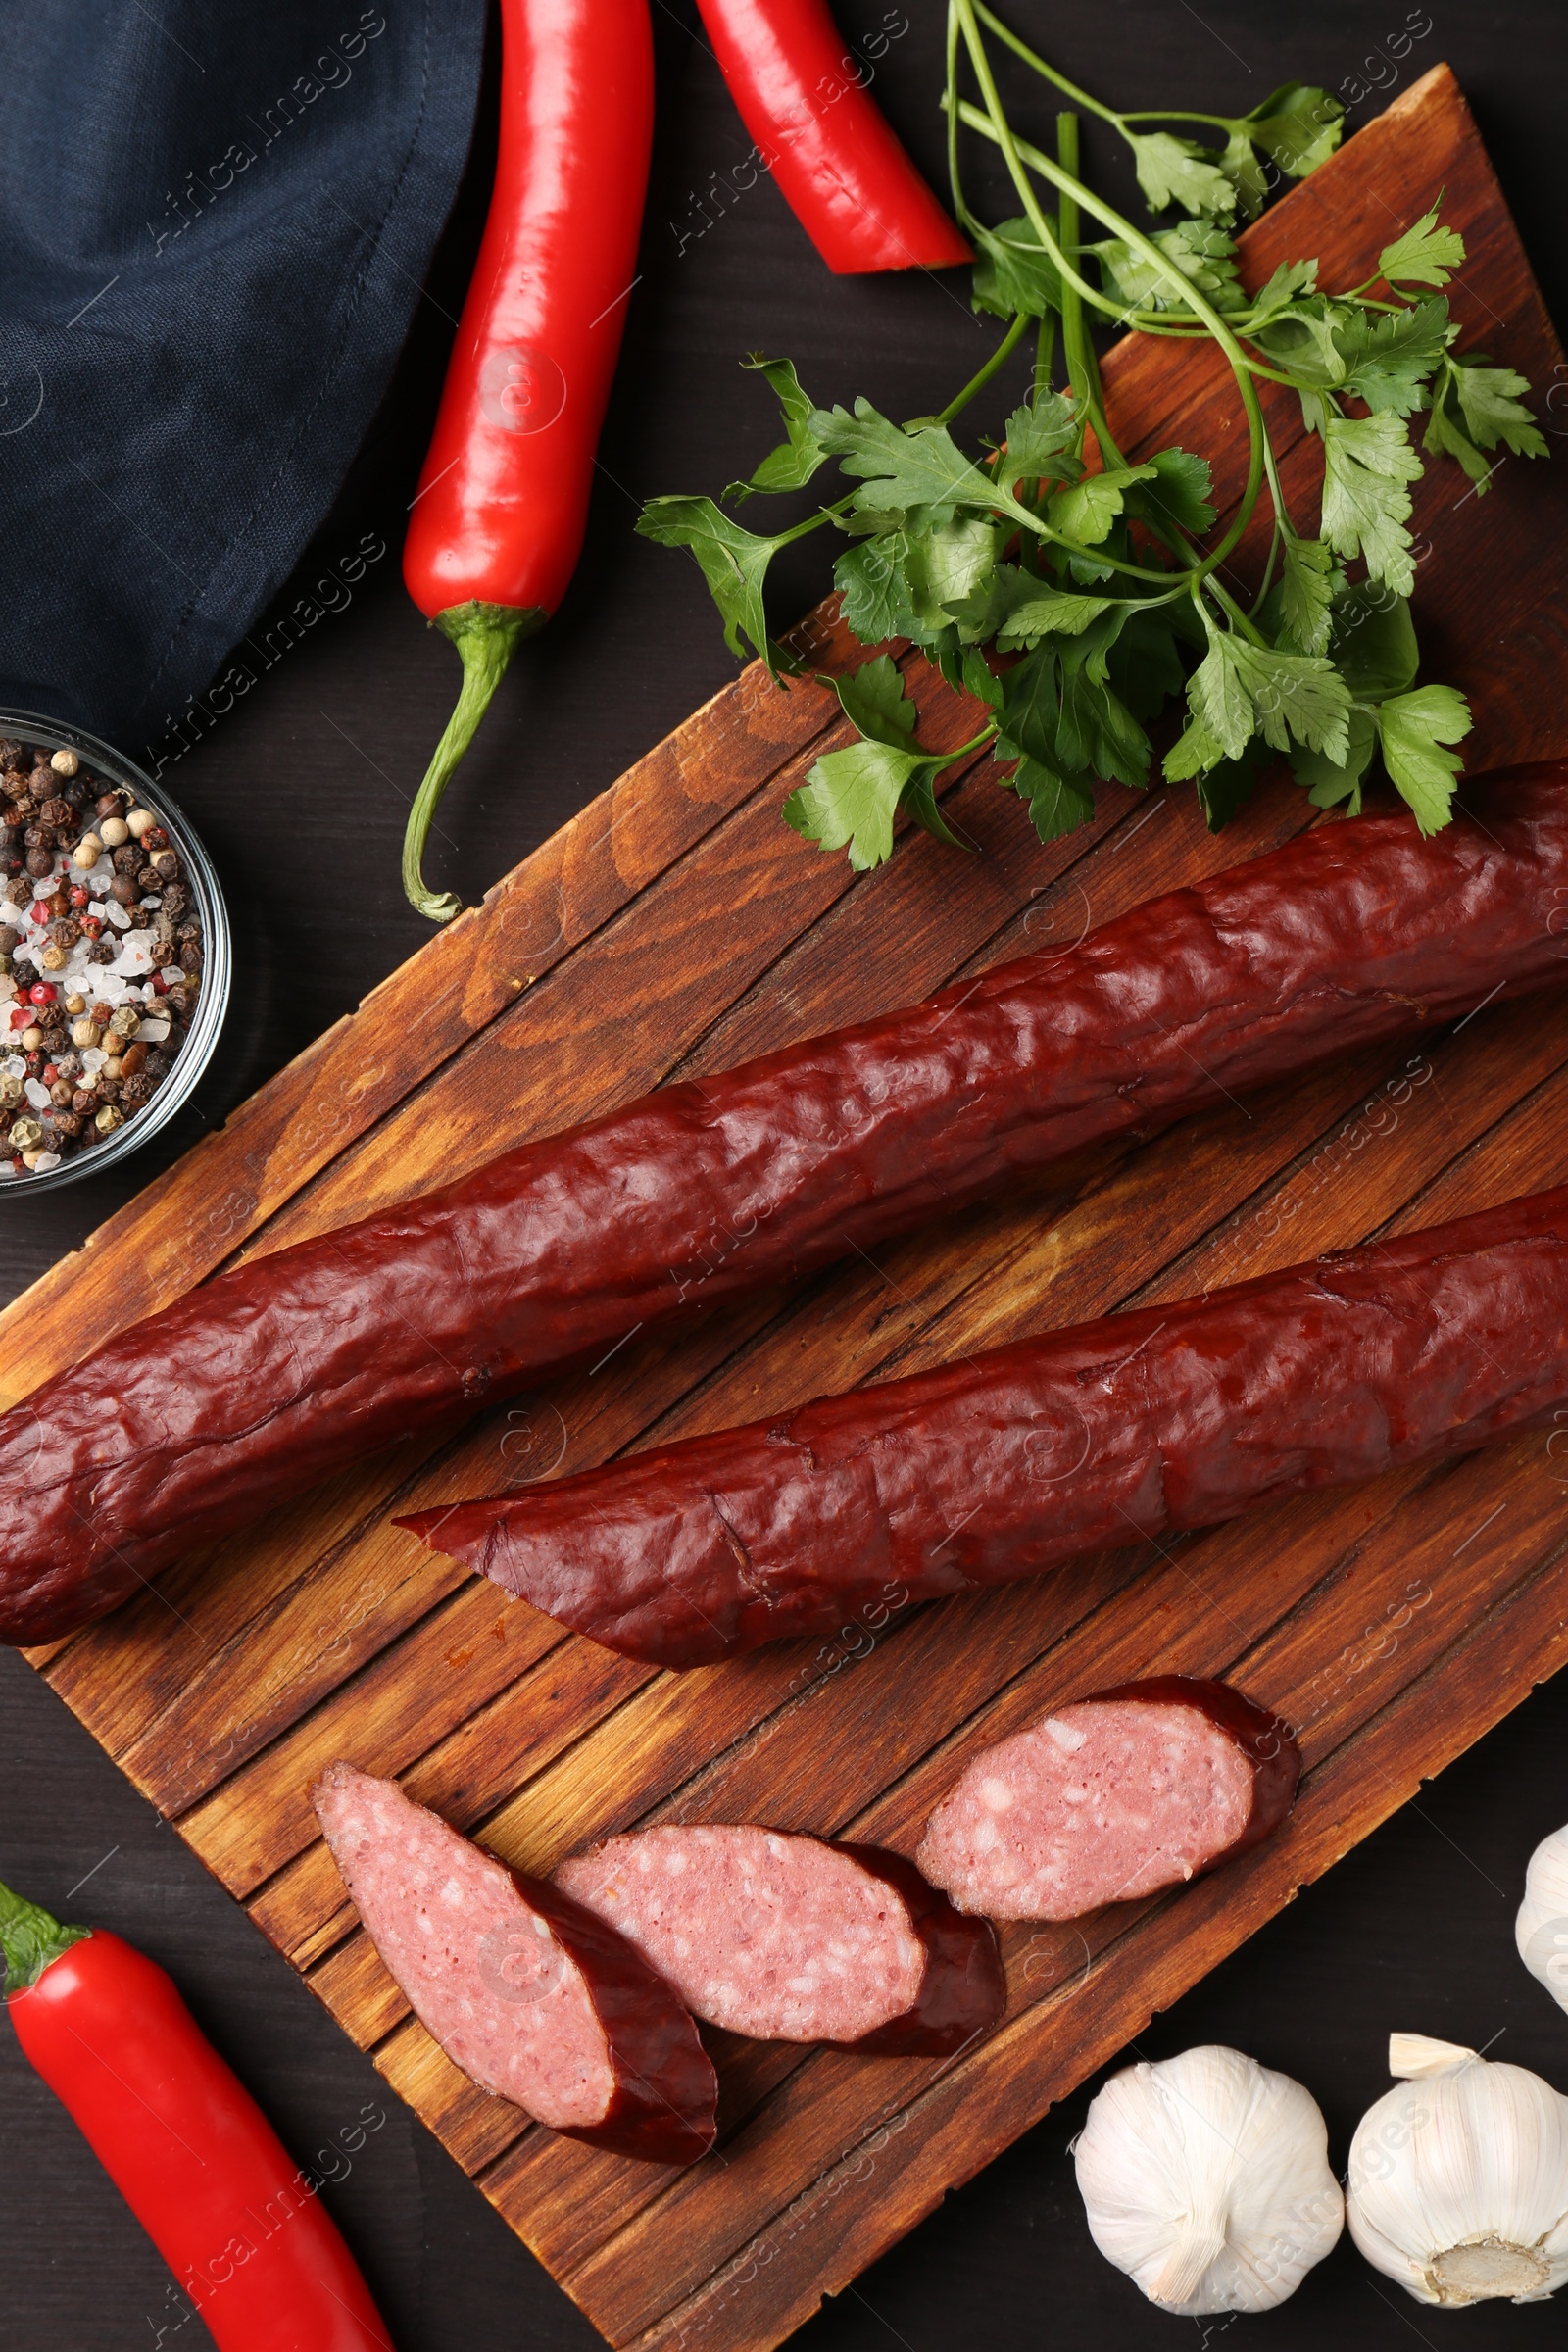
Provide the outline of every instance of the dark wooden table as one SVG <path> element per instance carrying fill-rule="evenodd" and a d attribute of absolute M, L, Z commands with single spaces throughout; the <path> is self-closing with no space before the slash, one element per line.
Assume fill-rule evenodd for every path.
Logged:
<path fill-rule="evenodd" d="M 738 192 L 726 177 L 749 148 L 684 5 L 658 3 L 662 112 L 643 261 L 584 560 L 565 607 L 544 638 L 523 649 L 443 809 L 429 874 L 474 896 L 732 674 L 696 569 L 629 534 L 636 504 L 651 491 L 712 489 L 751 466 L 770 432 L 767 402 L 733 367 L 748 349 L 790 354 L 819 399 L 868 395 L 898 416 L 938 409 L 988 348 L 958 281 L 829 279 L 767 181 Z M 455 658 L 418 620 L 398 580 L 400 531 L 483 208 L 490 116 L 401 369 L 354 475 L 277 610 L 299 615 L 298 640 L 250 696 L 163 770 L 215 855 L 236 918 L 238 982 L 220 1054 L 191 1111 L 131 1168 L 0 1212 L 0 1297 L 16 1293 L 357 999 L 421 940 L 396 880 L 403 815 L 455 691 Z M 400 2352 L 594 2344 L 598 2338 L 230 1901 L 20 1660 L 0 1652 L 0 1875 L 56 1908 L 114 1927 L 164 1961 L 302 2160 L 341 2176 L 326 2194 L 379 2295 Z M 1324 2107 L 1338 2165 L 1359 2112 L 1383 2091 L 1391 2027 L 1485 2045 L 1568 2088 L 1568 2023 L 1517 1962 L 1510 1929 L 1530 1847 L 1568 1815 L 1568 1684 L 1549 1686 L 1149 2032 L 1142 2055 L 1225 2040 L 1304 2081 Z M 1132 107 L 1171 101 L 1241 113 L 1289 76 L 1363 90 L 1352 124 L 1445 56 L 1471 97 L 1555 318 L 1568 320 L 1557 109 L 1568 78 L 1568 19 L 1554 0 L 1407 9 L 1401 0 L 1324 0 L 1309 12 L 1225 0 L 1129 0 L 1073 14 L 1016 0 L 1012 18 L 1077 78 Z M 806 2329 L 814 2352 L 928 2352 L 982 2331 L 991 2343 L 1175 2344 L 1181 2338 L 1089 2245 L 1067 2153 L 1089 2092 L 1047 2120 Z M 208 2338 L 67 2119 L 0 2034 L 0 2241 L 6 2260 L 4 2337 L 76 2352 Z M 1232 2326 L 1279 2346 L 1431 2344 L 1456 2323 L 1419 2310 L 1345 2242 L 1272 2319 L 1200 2324 L 1200 2345 Z M 880 49 L 876 86 L 924 164 L 939 172 L 940 9 L 840 0 L 845 36 Z M 1558 2314 L 1493 2306 L 1461 2323 L 1469 2350 L 1545 2342 Z M 781 624 L 826 586 L 813 552 L 778 581 Z M 331 2149 L 366 2110 L 384 2118 L 352 2159 Z M 1090 136 L 1091 163 L 1131 203 L 1121 160 Z M 350 595 L 341 584 L 344 557 L 380 547 Z M 271 821 L 261 866 L 253 849 L 258 806 Z"/>

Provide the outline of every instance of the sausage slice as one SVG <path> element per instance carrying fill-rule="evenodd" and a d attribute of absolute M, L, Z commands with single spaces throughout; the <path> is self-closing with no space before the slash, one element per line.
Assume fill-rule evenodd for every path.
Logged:
<path fill-rule="evenodd" d="M 514 1872 L 404 1794 L 398 1785 L 339 1761 L 331 1765 L 311 1793 L 328 1844 L 375 1948 L 414 2009 L 449 2056 L 473 2081 L 560 2132 L 629 2155 L 668 2164 L 687 2164 L 706 2153 L 715 2137 L 716 2078 L 689 2014 L 669 1984 L 612 1927 L 551 1885 Z"/>
<path fill-rule="evenodd" d="M 757 1826 L 670 1826 L 613 1838 L 560 1866 L 554 1883 L 612 1925 L 672 1984 L 695 2015 L 734 2032 L 764 2039 L 823 2043 L 865 2051 L 945 2053 L 959 2047 L 1001 2015 L 1006 1995 L 995 1936 L 984 1922 L 963 1918 L 904 1858 L 879 1847 L 780 1833 Z"/>
<path fill-rule="evenodd" d="M 1004 1919 L 1065 1920 L 1191 1879 L 1260 1841 L 1291 1810 L 1299 1771 L 1299 1754 L 1288 1725 L 1221 1682 L 1170 1676 L 1120 1686 L 1054 1711 L 1042 1721 L 979 1753 L 930 1818 L 918 1857 L 921 1870 L 961 1911 Z"/>

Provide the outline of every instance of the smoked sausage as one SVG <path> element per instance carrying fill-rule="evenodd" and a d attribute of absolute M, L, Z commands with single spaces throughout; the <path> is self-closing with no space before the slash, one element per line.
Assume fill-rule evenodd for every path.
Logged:
<path fill-rule="evenodd" d="M 669 1318 L 861 1250 L 1083 1145 L 1144 1135 L 1258 1083 L 1563 977 L 1568 957 L 1554 928 L 1568 891 L 1568 762 L 1494 779 L 1471 816 L 1423 840 L 1408 812 L 1323 822 L 1270 855 L 1131 909 L 1072 944 L 954 984 L 927 1000 L 713 1076 L 676 1084 L 564 1135 L 524 1145 L 439 1192 L 239 1266 L 115 1338 L 0 1417 L 0 1640 L 42 1643 L 107 1612 L 167 1563 L 355 1460 L 514 1394 L 551 1368 L 595 1358 Z"/>
<path fill-rule="evenodd" d="M 755 1825 L 669 1825 L 614 1837 L 559 1866 L 554 1884 L 614 1926 L 670 1982 L 695 2016 L 752 2037 L 825 2044 L 882 2054 L 951 2054 L 998 2021 L 1005 2005 L 1005 1987 L 996 1936 L 983 1921 L 965 1917 L 906 1859 L 880 1846 L 781 1833 Z"/>
<path fill-rule="evenodd" d="M 495 1499 L 419 1513 L 398 1522 L 574 1630 L 636 1658 L 674 1668 L 717 1661 L 781 1638 L 822 1634 L 909 1602 L 1035 1575 L 1082 1552 L 1212 1524 L 1291 1494 L 1369 1478 L 1399 1464 L 1462 1452 L 1545 1421 L 1568 1401 L 1568 1187 L 1398 1238 L 1381 1240 L 1178 1303 L 1101 1318 L 919 1375 L 811 1402 L 776 1421 L 720 1431 Z"/>
<path fill-rule="evenodd" d="M 330 1765 L 311 1793 L 328 1844 L 369 1937 L 412 2007 L 451 2059 L 478 2084 L 565 2135 L 645 2160 L 684 2166 L 707 2153 L 715 2138 L 716 2078 L 690 2015 L 671 1986 L 612 1927 L 551 1885 L 514 1873 L 387 1781 L 340 1761 Z"/>
<path fill-rule="evenodd" d="M 1279 1826 L 1293 1805 L 1299 1770 L 1299 1750 L 1288 1725 L 1224 1682 L 1169 1675 L 1117 1686 L 1067 1705 L 978 1753 L 931 1816 L 918 1855 L 919 1868 L 962 1911 L 1003 1919 L 1067 1921 L 1113 1901 L 1134 1899 L 1191 1879 L 1252 1847 Z"/>

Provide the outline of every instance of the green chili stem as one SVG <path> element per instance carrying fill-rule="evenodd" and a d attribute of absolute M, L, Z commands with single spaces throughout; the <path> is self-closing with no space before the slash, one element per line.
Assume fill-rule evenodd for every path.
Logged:
<path fill-rule="evenodd" d="M 519 641 L 535 632 L 549 616 L 543 607 L 519 608 L 471 600 L 436 613 L 433 622 L 455 645 L 463 662 L 463 680 L 458 702 L 412 806 L 405 834 L 402 868 L 405 891 L 412 904 L 434 922 L 449 922 L 463 907 L 456 894 L 430 892 L 422 878 L 422 856 L 435 808 L 480 721 Z"/>
<path fill-rule="evenodd" d="M 91 1936 L 89 1928 L 63 1925 L 54 1916 L 0 1885 L 0 1948 L 5 1960 L 4 1992 L 9 1996 L 30 1988 L 50 1963 L 72 1945 Z"/>

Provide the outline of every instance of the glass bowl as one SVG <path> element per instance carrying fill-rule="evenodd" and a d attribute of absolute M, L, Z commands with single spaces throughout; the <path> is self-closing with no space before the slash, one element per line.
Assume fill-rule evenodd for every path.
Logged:
<path fill-rule="evenodd" d="M 132 789 L 137 803 L 153 810 L 181 859 L 182 873 L 199 909 L 204 947 L 201 986 L 186 1037 L 168 1075 L 153 1097 L 103 1142 L 65 1159 L 54 1169 L 0 1178 L 0 1204 L 78 1181 L 122 1162 L 160 1132 L 188 1101 L 212 1058 L 227 1009 L 231 984 L 231 936 L 225 905 L 212 860 L 177 806 L 138 767 L 111 746 L 83 730 L 24 710 L 0 710 L 0 733 L 54 752 L 69 746 L 107 787 L 122 785 Z"/>

